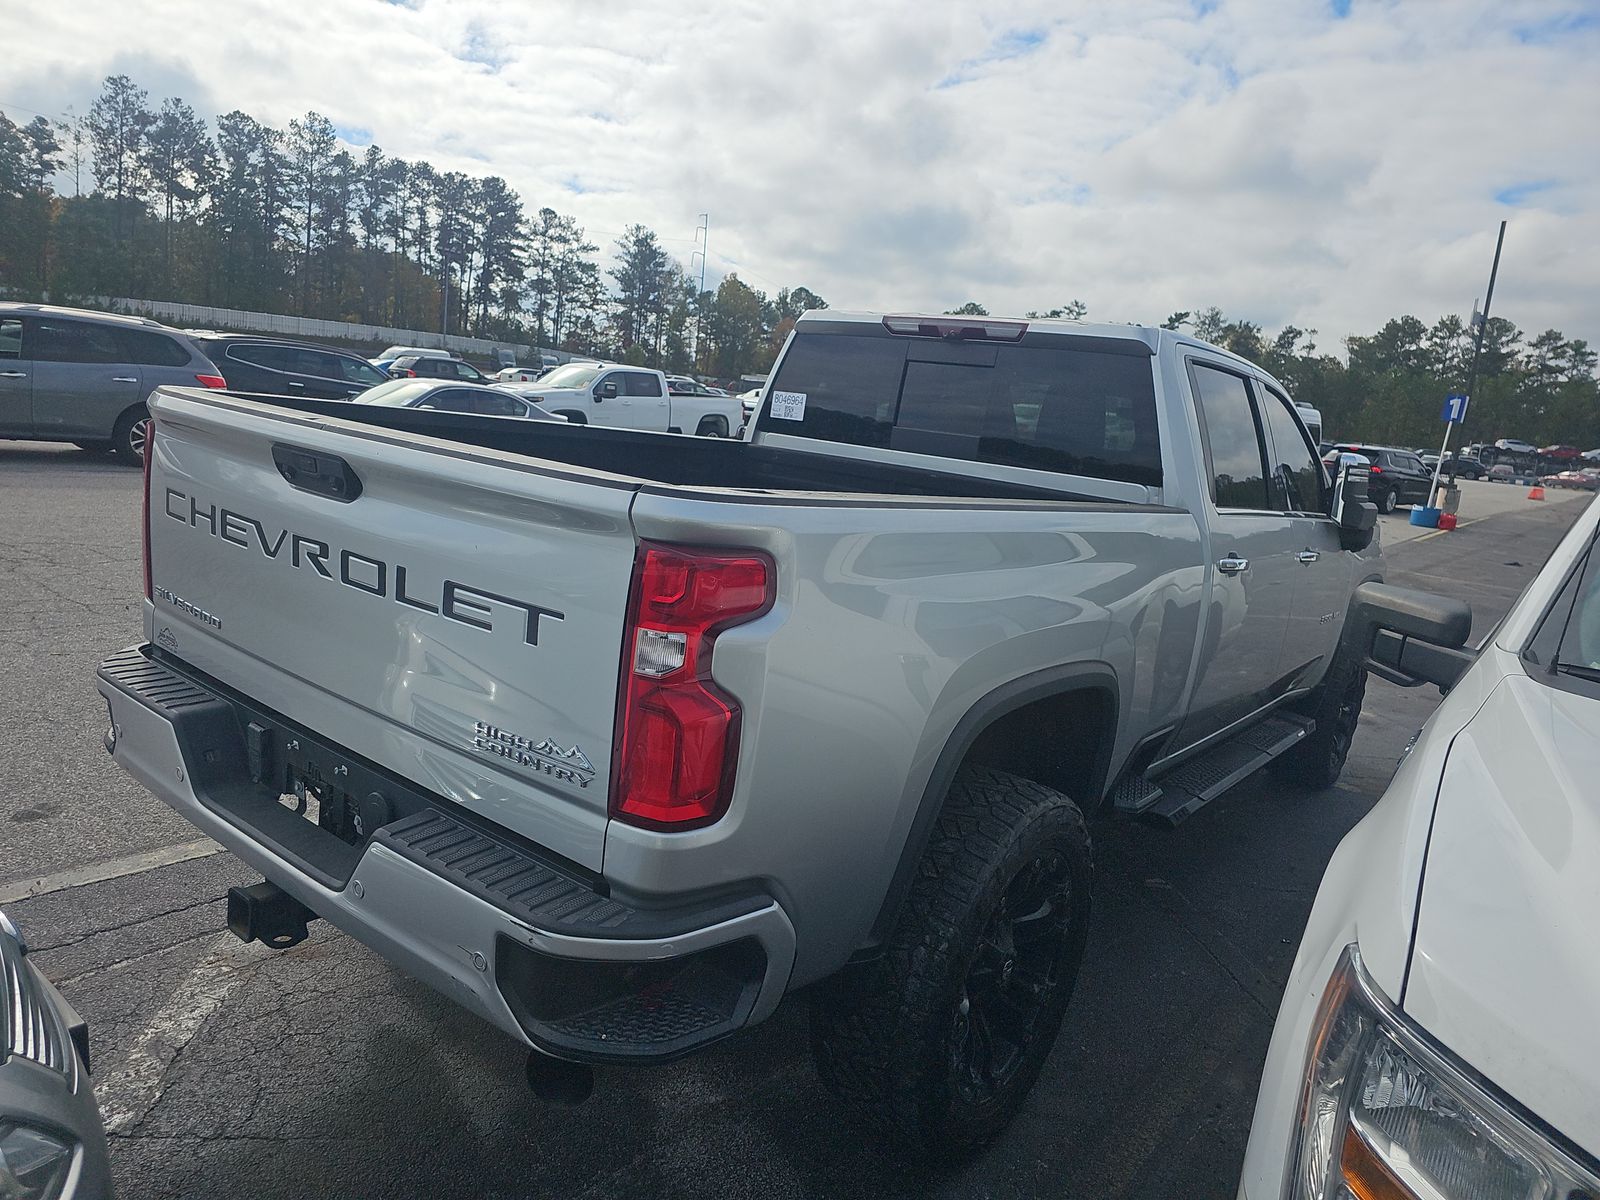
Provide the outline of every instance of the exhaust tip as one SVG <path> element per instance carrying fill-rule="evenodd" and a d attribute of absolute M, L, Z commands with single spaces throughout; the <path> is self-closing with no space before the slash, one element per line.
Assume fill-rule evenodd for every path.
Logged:
<path fill-rule="evenodd" d="M 526 1078 L 532 1094 L 543 1102 L 568 1106 L 577 1106 L 588 1100 L 592 1094 L 594 1085 L 594 1072 L 591 1065 L 554 1058 L 534 1049 L 529 1053 L 526 1065 Z"/>

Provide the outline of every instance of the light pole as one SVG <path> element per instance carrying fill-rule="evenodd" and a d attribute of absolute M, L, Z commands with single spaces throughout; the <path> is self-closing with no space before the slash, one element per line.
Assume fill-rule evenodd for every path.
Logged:
<path fill-rule="evenodd" d="M 1482 344 L 1488 321 L 1507 222 L 1502 219 L 1500 226 L 1481 318 L 1478 322 L 1464 391 L 1469 403 L 1472 396 Z M 1452 458 L 1449 486 L 1455 486 L 1458 462 Z M 1434 490 L 1438 488 L 1438 471 L 1436 468 Z M 1447 426 L 1447 445 L 1449 431 Z"/>
<path fill-rule="evenodd" d="M 695 326 L 693 352 L 693 359 L 696 370 L 699 370 L 699 363 L 703 297 L 705 289 L 706 257 L 709 235 L 709 213 L 701 213 L 695 235 L 695 243 L 699 248 L 691 253 L 690 268 L 692 272 L 695 255 L 699 255 L 700 263 L 699 286 L 695 302 Z"/>

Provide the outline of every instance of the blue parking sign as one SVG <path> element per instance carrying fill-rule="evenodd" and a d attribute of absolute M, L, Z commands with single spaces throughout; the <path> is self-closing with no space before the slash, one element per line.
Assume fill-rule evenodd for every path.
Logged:
<path fill-rule="evenodd" d="M 1468 396 L 1460 394 L 1451 394 L 1446 397 L 1442 412 L 1442 420 L 1448 423 L 1460 423 L 1464 418 L 1467 411 L 1469 400 Z"/>

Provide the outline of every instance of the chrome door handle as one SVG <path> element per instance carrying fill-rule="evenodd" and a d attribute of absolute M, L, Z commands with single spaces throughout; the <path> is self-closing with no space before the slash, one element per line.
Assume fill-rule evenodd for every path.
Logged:
<path fill-rule="evenodd" d="M 138 383 L 138 377 L 125 377 L 120 376 L 111 378 L 113 382 L 131 382 Z"/>
<path fill-rule="evenodd" d="M 1218 570 L 1227 575 L 1237 575 L 1249 569 L 1249 560 L 1230 555 L 1219 560 L 1216 565 Z"/>
<path fill-rule="evenodd" d="M 18 371 L 0 371 L 0 378 L 27 378 L 27 373 Z"/>
<path fill-rule="evenodd" d="M 1320 556 L 1319 552 L 1308 549 L 1300 552 L 1296 555 L 1297 561 L 1303 564 L 1308 564 L 1313 563 L 1319 560 Z"/>
<path fill-rule="evenodd" d="M 291 380 L 287 382 L 287 386 L 295 388 L 305 388 L 305 383 L 298 381 Z"/>

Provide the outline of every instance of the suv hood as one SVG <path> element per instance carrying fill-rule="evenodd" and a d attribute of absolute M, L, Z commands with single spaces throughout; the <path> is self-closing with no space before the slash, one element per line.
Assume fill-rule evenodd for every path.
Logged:
<path fill-rule="evenodd" d="M 1595 952 L 1594 924 L 1600 901 L 1600 703 L 1515 672 L 1501 681 L 1472 721 L 1455 737 L 1443 773 L 1423 882 L 1405 1009 L 1427 1031 L 1503 1090 L 1593 1155 L 1600 1150 L 1600 1024 L 1594 1017 L 1600 998 L 1600 955 Z"/>

